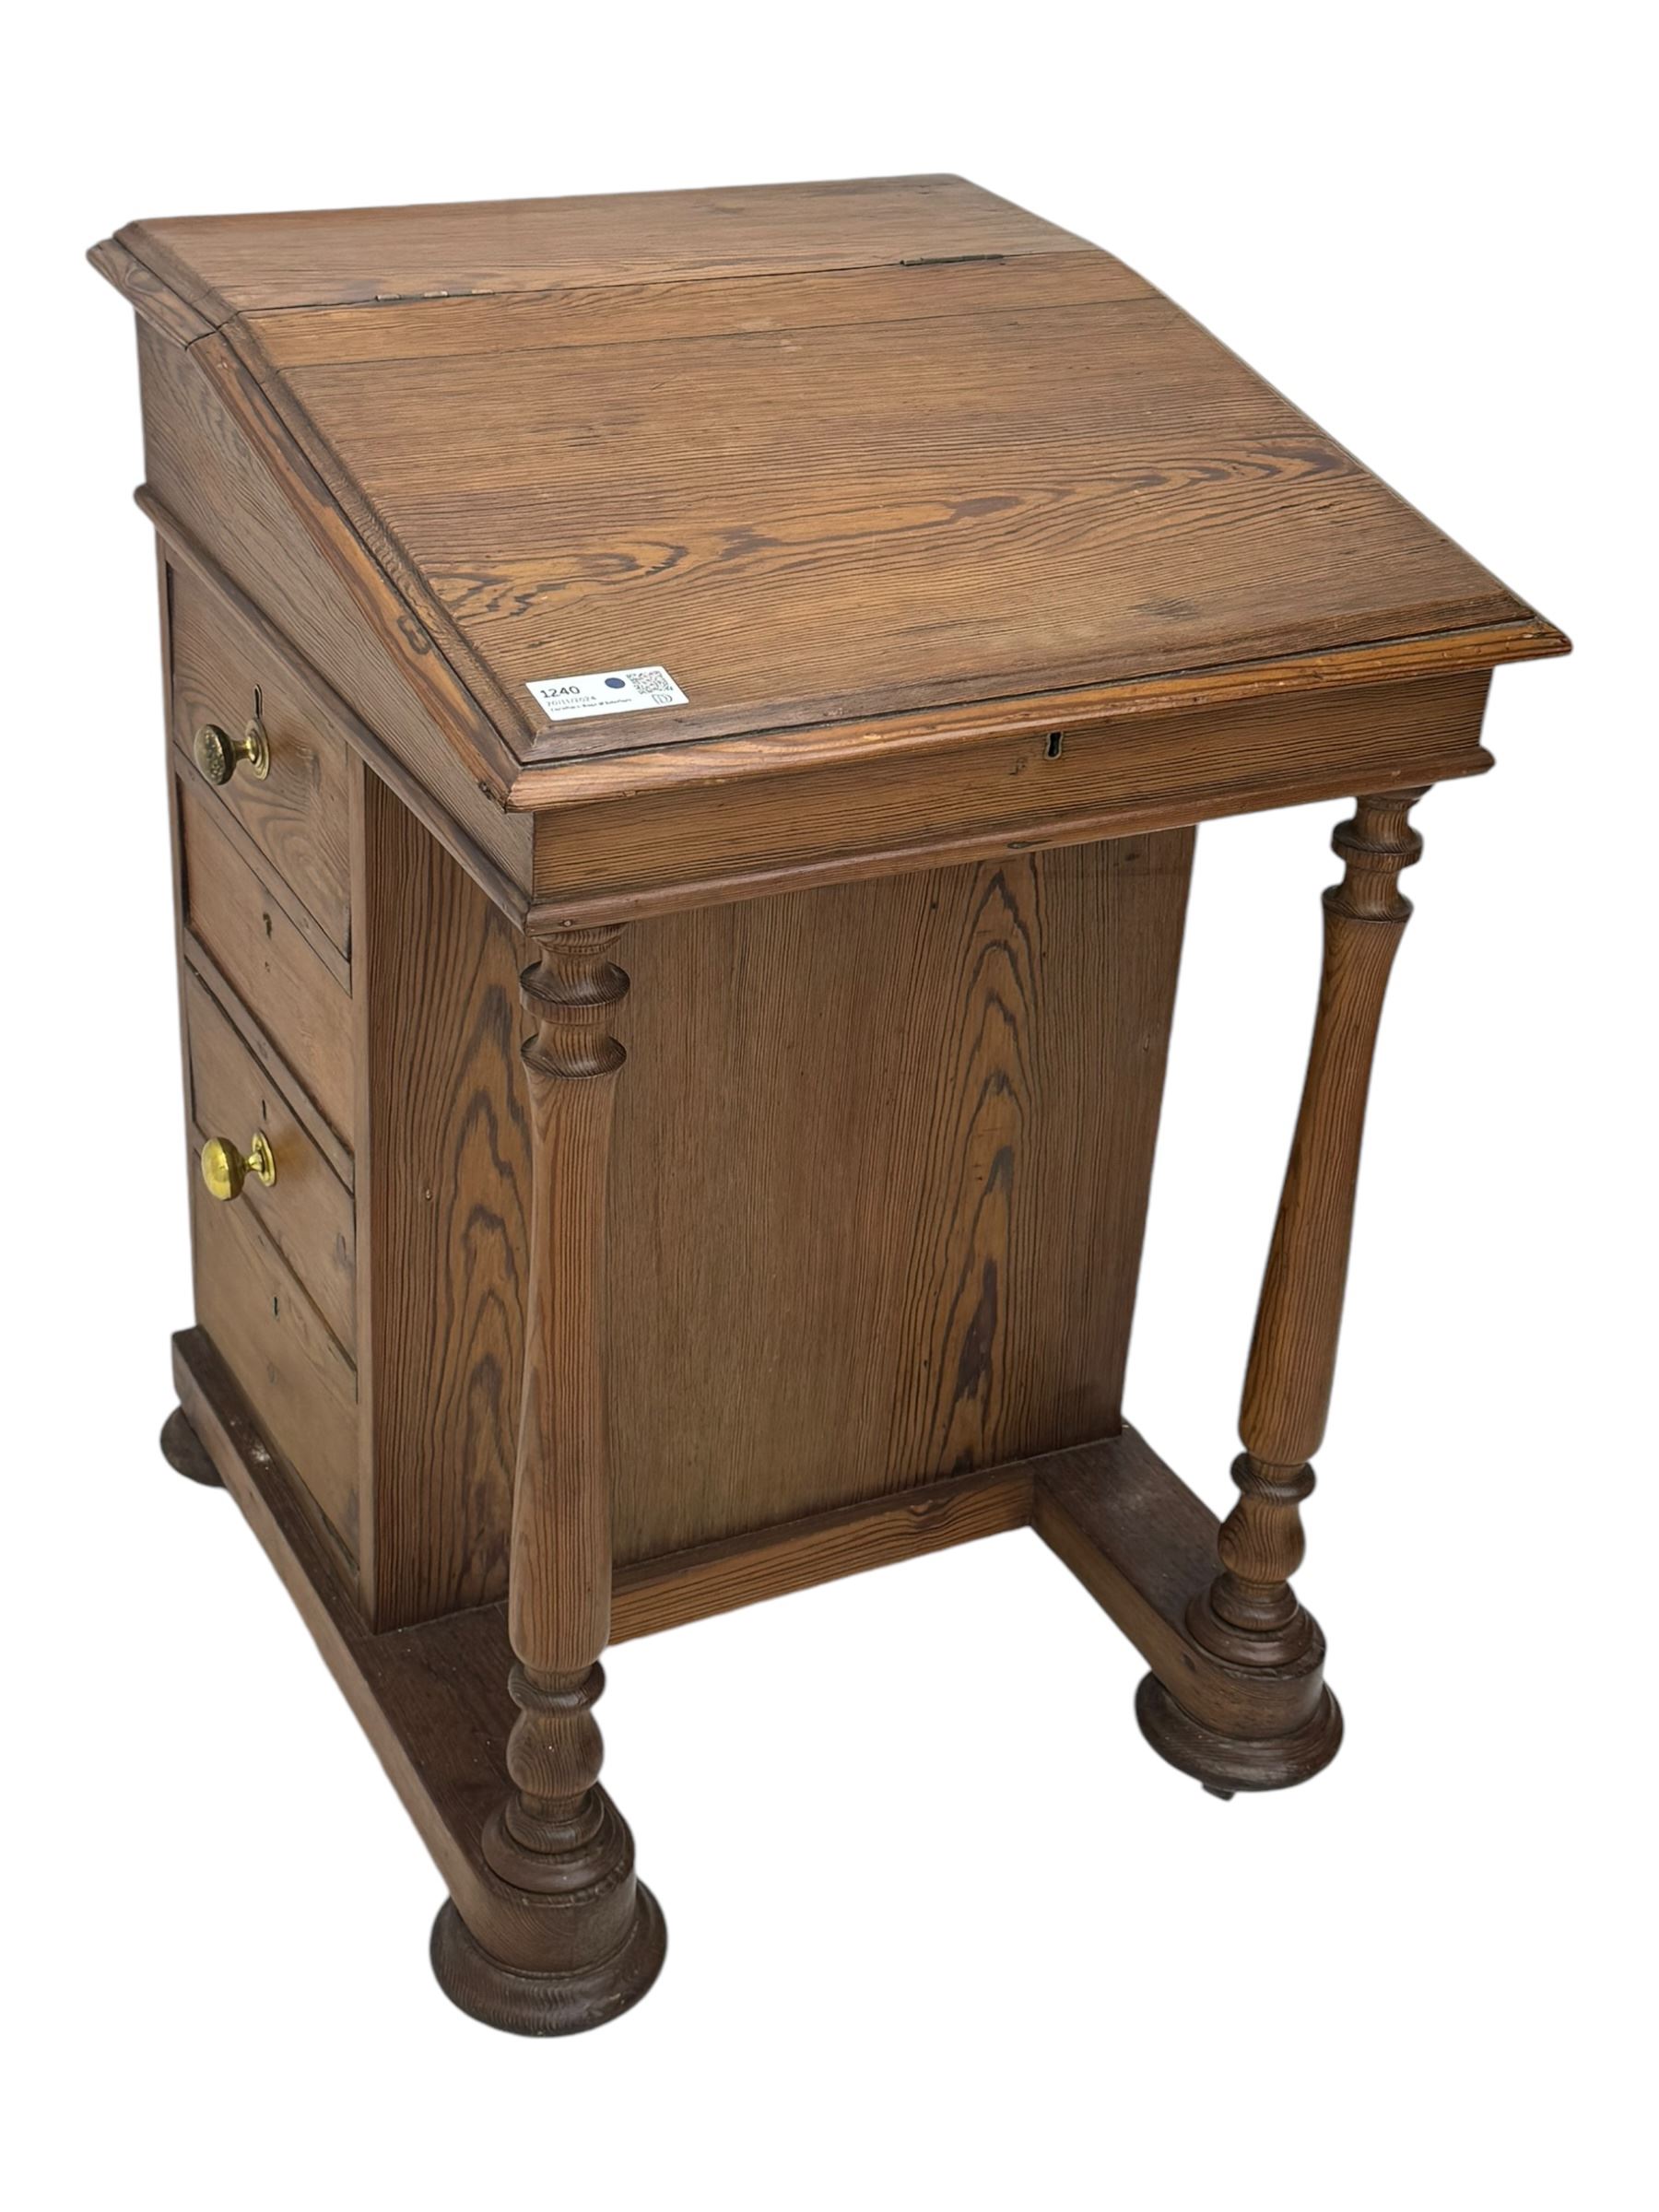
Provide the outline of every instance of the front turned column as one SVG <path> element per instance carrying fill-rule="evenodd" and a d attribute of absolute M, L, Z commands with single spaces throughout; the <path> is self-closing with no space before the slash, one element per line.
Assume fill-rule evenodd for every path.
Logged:
<path fill-rule="evenodd" d="M 512 1928 L 512 1956 L 484 1947 L 450 1901 L 433 1930 L 432 1961 L 441 1985 L 460 2007 L 495 2027 L 533 2034 L 571 2033 L 598 2025 L 636 2003 L 657 1976 L 666 1942 L 662 1916 L 650 1892 L 635 1879 L 631 1833 L 598 1782 L 603 1746 L 593 1709 L 604 1687 L 599 1657 L 609 1636 L 611 1551 L 602 1337 L 606 1309 L 606 1199 L 616 1080 L 627 1054 L 610 1028 L 629 980 L 608 956 L 620 930 L 595 927 L 537 942 L 538 959 L 520 979 L 524 1002 L 536 1027 L 524 1046 L 532 1124 L 533 1176 L 524 1368 L 512 1523 L 508 1627 L 515 1659 L 509 1683 L 518 1711 L 505 1751 L 511 1791 L 487 1824 L 481 1848 L 496 1890 L 492 1925 Z"/>
<path fill-rule="evenodd" d="M 1231 1470 L 1241 1496 L 1218 1533 L 1219 1574 L 1188 1606 L 1187 1631 L 1205 1657 L 1203 1688 L 1147 1677 L 1136 1698 L 1142 1731 L 1164 1758 L 1218 1794 L 1286 1786 L 1309 1778 L 1334 1759 L 1343 1733 L 1340 1711 L 1323 1680 L 1324 1638 L 1288 1582 L 1304 1555 L 1300 1506 L 1315 1486 L 1311 1458 L 1323 1441 L 1335 1371 L 1368 1089 L 1381 1011 L 1392 963 L 1411 909 L 1397 878 L 1420 854 L 1422 841 L 1407 819 L 1422 788 L 1361 797 L 1332 840 L 1346 870 L 1341 883 L 1325 892 L 1324 968 L 1309 1065 L 1263 1287 L 1245 1379 L 1239 1432 L 1245 1448 Z"/>

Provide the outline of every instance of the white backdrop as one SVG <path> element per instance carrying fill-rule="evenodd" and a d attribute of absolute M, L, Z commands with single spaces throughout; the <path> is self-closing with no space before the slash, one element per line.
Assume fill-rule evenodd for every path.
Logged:
<path fill-rule="evenodd" d="M 1651 709 L 1651 178 L 1637 163 L 1643 66 L 1608 6 L 882 7 L 231 11 L 178 1 L 163 12 L 45 20 L 8 117 L 6 1032 L 7 1558 L 8 1994 L 22 2028 L 18 2205 L 527 2204 L 1201 2207 L 1637 2204 L 1651 1841 L 1652 1347 Z M 1012 1536 L 620 1649 L 609 1666 L 607 1771 L 671 1926 L 667 1970 L 642 2008 L 597 2036 L 542 2046 L 489 2035 L 444 2004 L 424 1959 L 440 1881 L 259 1549 L 228 1501 L 176 1480 L 157 1455 L 170 1330 L 190 1320 L 151 542 L 126 495 L 141 468 L 130 315 L 78 256 L 135 216 L 577 192 L 954 169 L 1104 244 L 1153 278 L 1576 640 L 1572 660 L 1499 674 L 1487 725 L 1497 772 L 1431 796 L 1375 1084 L 1342 1368 L 1300 1587 L 1325 1624 L 1350 1735 L 1337 1765 L 1306 1790 L 1221 1806 L 1159 1764 L 1133 1724 L 1136 1657 L 1036 1540 Z M 1203 830 L 1127 1405 L 1162 1451 L 1224 1511 L 1238 1388 L 1312 1008 L 1332 806 Z"/>

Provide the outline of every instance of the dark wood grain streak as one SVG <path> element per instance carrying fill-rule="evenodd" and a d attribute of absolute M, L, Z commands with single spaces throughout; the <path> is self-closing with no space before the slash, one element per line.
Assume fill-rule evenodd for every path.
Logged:
<path fill-rule="evenodd" d="M 763 1525 L 1079 1441 L 1115 1429 L 1192 847 L 1179 832 L 664 918 L 629 932 L 631 991 L 616 1029 L 631 1056 L 618 1102 L 612 1199 L 613 1524 L 616 1559 L 625 1563 Z"/>
<path fill-rule="evenodd" d="M 287 526 L 306 537 L 466 772 L 520 806 L 559 803 L 537 765 L 747 742 L 746 770 L 786 764 L 793 735 L 811 755 L 855 724 L 944 715 L 996 701 L 1014 727 L 1113 711 L 1102 693 L 1360 652 L 1382 681 L 1564 649 L 1561 636 L 1142 278 L 1102 253 L 955 178 L 700 194 L 143 223 L 123 232 L 120 250 L 146 264 L 195 377 L 264 468 Z M 670 665 L 688 702 L 663 712 L 545 725 L 527 682 L 649 659 Z"/>
<path fill-rule="evenodd" d="M 1182 832 L 665 918 L 629 934 L 634 989 L 614 1014 L 630 1060 L 618 1097 L 609 1206 L 608 1377 L 612 1547 L 620 1566 L 1090 1438 L 1115 1427 L 1192 850 Z M 371 1192 L 364 1215 L 382 1352 L 364 1360 L 377 1405 L 375 1619 L 396 1625 L 502 1594 L 527 1277 L 529 1109 L 512 1026 L 522 945 L 422 830 L 371 783 L 359 965 L 373 1011 Z"/>
<path fill-rule="evenodd" d="M 286 387 L 509 698 L 535 678 L 618 665 L 619 641 L 672 669 L 690 703 L 651 716 L 654 746 L 822 723 L 1523 620 L 1530 611 L 1165 300 L 1153 299 L 899 322 L 864 322 L 594 347 L 315 366 L 288 372 Z M 625 718 L 552 728 L 554 757 L 640 743 Z"/>
<path fill-rule="evenodd" d="M 374 776 L 364 788 L 364 913 L 358 962 L 371 1014 L 361 1042 L 373 1143 L 366 1198 L 373 1297 L 373 1582 L 365 1602 L 376 1625 L 394 1628 L 500 1595 L 506 1584 L 508 1512 L 519 1414 L 530 1223 L 530 1120 L 517 1054 L 522 1028 L 517 989 L 523 941 L 484 894 Z"/>

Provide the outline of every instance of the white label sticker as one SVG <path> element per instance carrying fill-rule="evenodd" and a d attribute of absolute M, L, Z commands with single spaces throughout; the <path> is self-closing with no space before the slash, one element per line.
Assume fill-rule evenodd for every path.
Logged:
<path fill-rule="evenodd" d="M 561 720 L 688 703 L 686 697 L 664 667 L 651 666 L 591 675 L 533 680 L 526 687 L 551 722 Z"/>

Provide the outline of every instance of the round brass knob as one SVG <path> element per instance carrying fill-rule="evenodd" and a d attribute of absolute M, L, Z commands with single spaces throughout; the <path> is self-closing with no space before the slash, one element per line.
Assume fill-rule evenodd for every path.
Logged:
<path fill-rule="evenodd" d="M 214 1199 L 227 1203 L 238 1197 L 250 1172 L 267 1188 L 276 1181 L 276 1165 L 271 1146 L 263 1131 L 257 1131 L 251 1140 L 245 1156 L 225 1138 L 208 1138 L 200 1155 L 203 1181 Z"/>
<path fill-rule="evenodd" d="M 235 738 L 220 726 L 210 722 L 198 727 L 193 742 L 194 759 L 201 774 L 213 785 L 221 787 L 229 782 L 239 764 L 244 764 L 256 778 L 264 781 L 270 772 L 270 747 L 263 722 L 256 716 L 248 722 L 241 738 Z"/>

